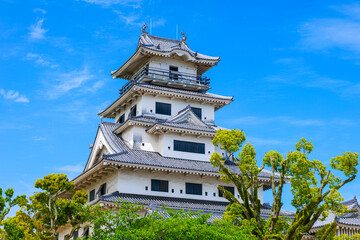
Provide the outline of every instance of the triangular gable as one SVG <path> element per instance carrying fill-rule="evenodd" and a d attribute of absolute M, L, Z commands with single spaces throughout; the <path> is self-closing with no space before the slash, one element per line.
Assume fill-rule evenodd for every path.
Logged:
<path fill-rule="evenodd" d="M 104 153 L 105 154 L 112 154 L 116 153 L 115 149 L 112 147 L 107 138 L 107 134 L 104 130 L 104 123 L 102 123 L 99 127 L 93 144 L 91 147 L 91 151 L 88 160 L 84 169 L 84 171 L 88 170 L 100 160 L 102 159 Z"/>
<path fill-rule="evenodd" d="M 203 122 L 192 110 L 190 105 L 187 106 L 187 107 L 182 110 L 175 116 L 165 121 L 164 123 L 171 123 L 186 124 L 198 126 L 208 127 L 208 125 Z"/>

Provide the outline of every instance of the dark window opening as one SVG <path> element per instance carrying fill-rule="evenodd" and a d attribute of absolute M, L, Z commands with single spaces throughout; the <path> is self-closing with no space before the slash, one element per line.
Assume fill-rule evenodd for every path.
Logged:
<path fill-rule="evenodd" d="M 205 192 L 205 196 L 209 195 L 207 194 L 209 193 Z"/>
<path fill-rule="evenodd" d="M 178 80 L 179 79 L 178 68 L 179 67 L 173 66 L 169 66 L 169 78 L 174 80 Z"/>
<path fill-rule="evenodd" d="M 74 240 L 78 238 L 78 231 L 75 231 L 73 237 Z"/>
<path fill-rule="evenodd" d="M 174 140 L 174 151 L 188 152 L 192 153 L 205 154 L 205 144 L 203 143 L 188 142 L 186 141 Z"/>
<path fill-rule="evenodd" d="M 148 191 L 148 186 L 147 187 L 146 185 L 145 190 Z"/>
<path fill-rule="evenodd" d="M 214 191 L 213 196 L 216 197 L 216 193 Z"/>
<path fill-rule="evenodd" d="M 224 189 L 230 192 L 234 195 L 234 187 L 224 186 L 222 186 Z M 219 195 L 219 197 L 223 197 L 224 192 L 219 189 L 218 193 Z"/>
<path fill-rule="evenodd" d="M 130 110 L 129 116 L 131 117 L 132 116 L 136 116 L 137 109 L 137 105 L 134 105 Z"/>
<path fill-rule="evenodd" d="M 186 183 L 186 194 L 198 195 L 202 195 L 202 184 L 188 183 Z"/>
<path fill-rule="evenodd" d="M 172 193 L 174 193 L 174 189 L 172 189 Z"/>
<path fill-rule="evenodd" d="M 101 196 L 105 195 L 106 193 L 106 183 L 105 183 L 101 185 L 97 192 L 98 195 Z"/>
<path fill-rule="evenodd" d="M 168 181 L 163 180 L 159 180 L 153 179 L 151 181 L 151 191 L 168 192 L 168 185 L 169 185 Z"/>
<path fill-rule="evenodd" d="M 85 238 L 86 240 L 89 235 L 89 228 L 85 228 L 84 231 L 83 235 Z"/>
<path fill-rule="evenodd" d="M 94 189 L 90 191 L 89 196 L 89 202 L 93 201 L 94 199 L 95 201 L 95 189 Z"/>
<path fill-rule="evenodd" d="M 180 190 L 180 194 L 184 193 L 183 192 L 183 190 Z"/>
<path fill-rule="evenodd" d="M 202 119 L 202 109 L 201 108 L 191 107 L 191 109 L 194 113 L 196 115 L 201 119 Z"/>
<path fill-rule="evenodd" d="M 171 104 L 164 103 L 160 102 L 156 102 L 156 111 L 155 109 L 156 114 L 169 115 L 171 115 Z"/>
<path fill-rule="evenodd" d="M 125 114 L 123 114 L 119 117 L 118 122 L 119 123 L 124 123 L 125 119 Z"/>

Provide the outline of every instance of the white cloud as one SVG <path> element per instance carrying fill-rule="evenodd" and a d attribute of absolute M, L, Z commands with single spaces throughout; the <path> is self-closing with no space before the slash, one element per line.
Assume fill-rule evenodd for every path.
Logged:
<path fill-rule="evenodd" d="M 36 136 L 32 138 L 32 140 L 37 141 L 45 141 L 48 139 L 46 137 Z"/>
<path fill-rule="evenodd" d="M 300 33 L 303 39 L 299 42 L 307 49 L 322 50 L 332 48 L 339 48 L 352 51 L 360 52 L 360 4 L 355 4 L 353 5 L 346 5 L 332 8 L 344 14 L 344 16 L 337 18 L 319 18 L 311 20 L 303 24 L 300 28 Z"/>
<path fill-rule="evenodd" d="M 337 118 L 326 121 L 319 119 L 296 119 L 292 117 L 287 116 L 265 117 L 265 118 L 254 116 L 247 116 L 245 117 L 238 118 L 231 120 L 231 121 L 237 124 L 252 125 L 259 125 L 279 123 L 284 124 L 300 127 L 315 126 L 336 125 L 347 126 L 356 125 L 356 123 L 350 120 Z"/>
<path fill-rule="evenodd" d="M 43 18 L 40 18 L 33 24 L 29 27 L 30 32 L 29 33 L 29 39 L 32 40 L 37 40 L 44 39 L 45 37 L 45 35 L 48 30 L 43 28 L 43 24 L 44 20 Z"/>
<path fill-rule="evenodd" d="M 73 91 L 77 89 L 82 93 L 87 92 L 94 92 L 103 86 L 104 81 L 98 81 L 94 82 L 94 75 L 89 71 L 87 65 L 81 70 L 62 73 L 53 73 L 50 75 L 56 76 L 54 80 L 52 85 L 48 88 L 45 95 L 51 99 L 55 99 L 69 92 Z"/>
<path fill-rule="evenodd" d="M 32 53 L 28 53 L 26 57 L 25 56 L 25 60 L 33 60 L 36 64 L 46 66 L 50 66 L 48 67 L 54 68 L 58 66 L 58 64 L 56 64 L 46 59 L 41 55 Z"/>
<path fill-rule="evenodd" d="M 112 5 L 120 5 L 127 6 L 135 8 L 140 8 L 141 6 L 142 0 L 82 0 L 82 1 L 90 3 L 99 5 L 104 7 L 108 7 Z"/>
<path fill-rule="evenodd" d="M 314 71 L 309 67 L 308 67 L 300 61 L 288 61 L 279 59 L 276 63 L 284 64 L 285 69 L 278 74 L 267 76 L 264 80 L 271 82 L 275 82 L 292 85 L 311 88 L 317 88 L 327 90 L 338 94 L 343 97 L 360 97 L 360 83 L 353 82 L 345 80 L 338 79 L 334 79 L 326 76 L 323 76 Z"/>
<path fill-rule="evenodd" d="M 55 168 L 59 171 L 66 173 L 81 173 L 85 167 L 80 164 L 75 164 L 77 165 L 67 165 Z"/>
<path fill-rule="evenodd" d="M 32 11 L 37 12 L 39 12 L 43 14 L 46 14 L 48 12 L 45 10 L 40 8 L 36 8 Z"/>
<path fill-rule="evenodd" d="M 3 89 L 0 89 L 0 94 L 4 99 L 9 100 L 16 102 L 23 103 L 28 103 L 30 102 L 28 98 L 24 95 L 20 95 L 18 91 L 10 90 L 7 91 Z"/>

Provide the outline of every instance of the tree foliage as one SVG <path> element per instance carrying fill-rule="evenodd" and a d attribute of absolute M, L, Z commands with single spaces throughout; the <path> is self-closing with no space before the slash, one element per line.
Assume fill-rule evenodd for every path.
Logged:
<path fill-rule="evenodd" d="M 232 220 L 236 224 L 240 224 L 244 220 L 253 222 L 255 227 L 252 233 L 260 239 L 299 239 L 308 232 L 316 221 L 324 218 L 331 212 L 341 215 L 348 209 L 339 203 L 343 200 L 339 191 L 341 187 L 355 179 L 357 173 L 358 153 L 347 152 L 330 160 L 330 169 L 340 171 L 345 176 L 344 180 L 337 176 L 319 160 L 310 160 L 309 155 L 313 149 L 313 143 L 303 138 L 295 145 L 295 151 L 291 151 L 285 156 L 276 151 L 270 151 L 265 154 L 262 165 L 258 167 L 255 148 L 248 142 L 242 147 L 245 140 L 245 134 L 238 130 L 219 130 L 212 143 L 228 153 L 225 160 L 217 151 L 211 155 L 211 163 L 218 168 L 224 182 L 233 182 L 238 190 L 242 203 L 229 192 L 221 187 L 218 188 L 224 192 L 224 196 L 232 203 L 227 207 L 227 211 L 224 217 Z M 266 221 L 260 217 L 261 203 L 258 196 L 258 190 L 264 185 L 257 176 L 266 167 L 270 168 L 271 172 L 270 180 L 272 189 L 273 201 L 270 218 Z M 296 209 L 295 217 L 291 224 L 281 216 L 280 211 L 283 204 L 282 200 L 283 188 L 286 182 L 290 182 L 293 198 L 291 203 Z M 229 160 L 233 161 L 239 166 L 240 174 L 233 174 L 224 163 Z M 336 225 L 334 223 L 327 226 L 320 239 L 325 239 L 332 231 Z M 237 159 L 234 155 L 240 150 Z"/>
<path fill-rule="evenodd" d="M 103 226 L 101 227 L 94 227 L 94 233 L 87 239 L 94 240 L 111 240 L 128 239 L 126 240 L 141 239 L 157 240 L 164 239 L 170 240 L 185 239 L 206 239 L 210 240 L 215 239 L 233 240 L 237 239 L 250 240 L 255 240 L 256 238 L 250 234 L 251 228 L 249 224 L 241 227 L 233 225 L 231 222 L 217 221 L 213 224 L 209 224 L 210 214 L 203 214 L 199 212 L 184 211 L 184 210 L 177 211 L 169 208 L 160 210 L 144 216 L 145 207 L 126 202 L 121 202 L 117 207 L 117 211 L 111 210 L 103 211 L 99 208 L 92 213 L 92 219 L 90 222 L 92 226 Z"/>
<path fill-rule="evenodd" d="M 4 195 L 3 197 L 3 191 L 1 187 L 0 189 L 0 223 L 4 220 L 6 216 L 14 206 L 18 205 L 22 205 L 26 203 L 26 196 L 24 195 L 18 196 L 14 198 L 14 190 L 11 188 L 5 190 Z"/>
<path fill-rule="evenodd" d="M 72 227 L 71 233 L 66 238 L 70 239 L 75 231 L 80 228 L 80 225 L 86 221 L 86 216 L 85 212 L 89 209 L 83 205 L 85 205 L 88 197 L 87 193 L 83 190 L 76 191 L 71 199 L 60 199 L 59 196 L 63 191 L 71 191 L 74 187 L 74 183 L 69 181 L 69 180 L 65 174 L 51 174 L 46 176 L 42 179 L 38 179 L 35 183 L 35 187 L 42 190 L 33 194 L 35 195 L 29 197 L 29 202 L 23 205 L 23 207 L 18 211 L 14 217 L 8 218 L 3 221 L 5 234 L 4 233 L 5 239 L 50 239 L 54 240 L 57 239 L 58 230 L 60 226 L 64 226 L 70 224 Z"/>

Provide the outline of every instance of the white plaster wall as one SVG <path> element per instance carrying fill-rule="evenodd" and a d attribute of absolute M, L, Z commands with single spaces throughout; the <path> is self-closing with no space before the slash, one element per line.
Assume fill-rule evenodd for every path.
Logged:
<path fill-rule="evenodd" d="M 167 58 L 156 57 L 152 57 L 149 63 L 149 67 L 158 68 L 168 71 L 169 70 L 169 66 L 174 66 L 178 67 L 179 74 L 180 73 L 184 73 L 191 74 L 196 76 L 197 74 L 197 68 L 196 64 L 190 62 L 186 62 L 183 60 Z"/>
<path fill-rule="evenodd" d="M 175 173 L 171 174 L 156 171 L 152 173 L 150 171 L 144 170 L 133 171 L 124 169 L 126 170 L 119 170 L 118 175 L 118 188 L 119 192 L 126 193 L 140 194 L 158 196 L 162 196 L 184 198 L 204 200 L 222 201 L 226 200 L 222 197 L 219 197 L 217 188 L 219 185 L 224 186 L 232 186 L 235 190 L 235 197 L 240 199 L 239 194 L 234 184 L 231 183 L 227 184 L 216 177 L 202 177 L 198 175 L 187 175 Z M 151 179 L 165 180 L 169 182 L 169 192 L 163 192 L 151 191 Z M 203 195 L 196 195 L 186 194 L 185 182 L 202 184 Z M 263 189 L 261 188 L 258 193 L 262 204 L 263 202 Z M 147 186 L 149 190 L 145 190 Z M 174 193 L 172 193 L 172 189 L 174 189 Z M 179 193 L 181 189 L 183 193 Z M 204 193 L 207 192 L 207 197 Z"/>
<path fill-rule="evenodd" d="M 140 96 L 139 98 L 138 96 L 136 100 L 132 102 L 130 106 L 128 105 L 124 110 L 124 108 L 120 110 L 120 111 L 115 117 L 115 123 L 117 122 L 121 115 L 123 115 L 125 112 L 125 122 L 128 118 L 128 116 L 130 112 L 130 109 L 135 105 L 137 105 L 137 111 L 136 116 L 141 115 L 142 103 Z"/>
<path fill-rule="evenodd" d="M 129 127 L 121 133 L 121 136 L 124 140 L 129 146 L 131 148 L 133 148 L 134 139 L 133 141 L 134 132 L 133 134 L 134 127 Z"/>
<path fill-rule="evenodd" d="M 118 174 L 115 172 L 113 172 L 108 175 L 85 187 L 84 190 L 89 194 L 91 190 L 95 189 L 95 200 L 93 201 L 96 201 L 97 197 L 96 192 L 98 191 L 102 184 L 106 183 L 106 194 L 112 193 L 119 190 L 118 181 Z"/>
<path fill-rule="evenodd" d="M 193 107 L 201 108 L 202 110 L 202 120 L 205 122 L 214 122 L 214 106 L 213 106 L 209 104 L 203 104 L 203 105 L 197 102 L 187 102 L 184 100 L 177 99 L 171 100 L 170 98 L 162 97 L 158 97 L 147 95 L 146 96 L 142 96 L 141 101 L 142 110 L 141 111 L 142 114 L 148 114 L 153 115 L 157 118 L 162 119 L 168 119 L 178 114 L 178 112 L 182 110 L 189 105 Z M 171 104 L 171 116 L 159 114 L 156 114 L 155 111 L 156 102 L 161 102 Z"/>

